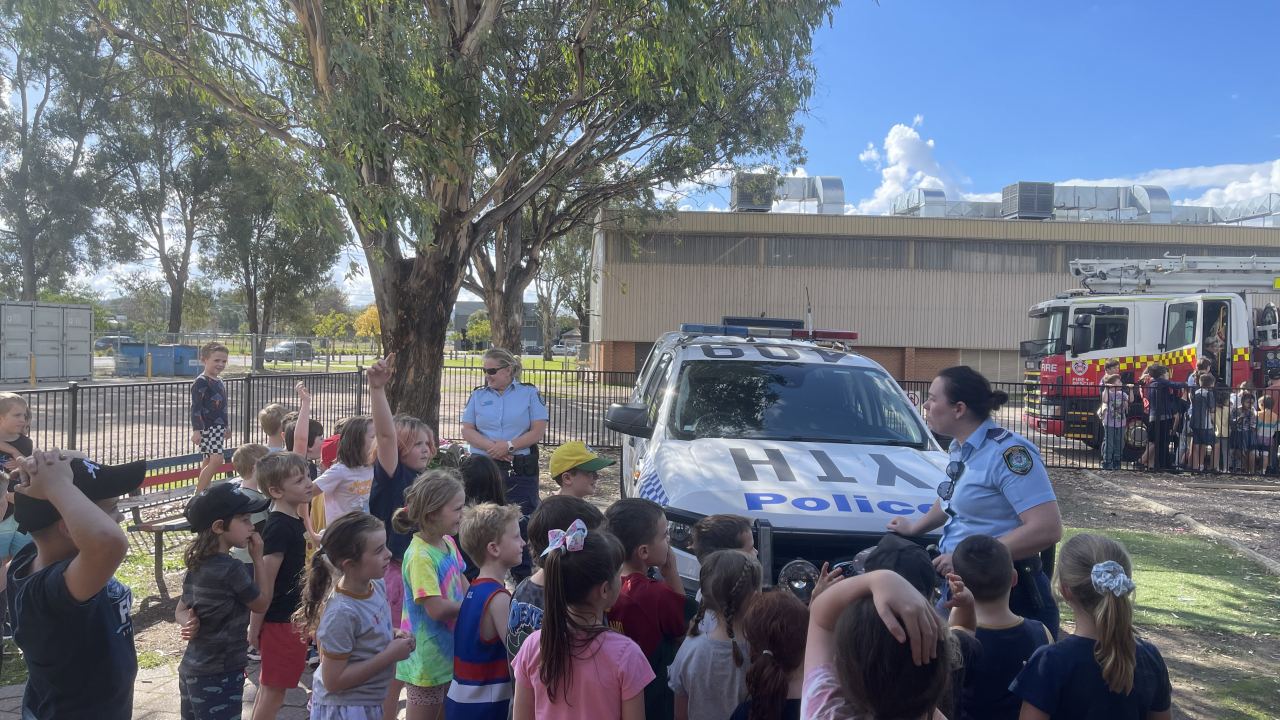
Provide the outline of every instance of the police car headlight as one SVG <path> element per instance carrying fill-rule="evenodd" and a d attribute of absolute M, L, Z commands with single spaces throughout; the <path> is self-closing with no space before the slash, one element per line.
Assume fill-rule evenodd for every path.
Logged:
<path fill-rule="evenodd" d="M 688 552 L 692 552 L 692 526 L 688 524 L 681 522 L 669 520 L 668 527 L 670 542 L 671 546 Z"/>

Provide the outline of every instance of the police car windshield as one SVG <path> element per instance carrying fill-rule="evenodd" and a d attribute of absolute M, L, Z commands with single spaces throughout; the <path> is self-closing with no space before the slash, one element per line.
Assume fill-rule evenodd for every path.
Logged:
<path fill-rule="evenodd" d="M 682 364 L 670 420 L 672 436 L 686 440 L 705 438 L 737 438 L 794 441 L 903 445 L 925 448 L 927 444 L 924 426 L 890 376 L 875 369 L 820 363 L 729 361 L 694 361 Z"/>

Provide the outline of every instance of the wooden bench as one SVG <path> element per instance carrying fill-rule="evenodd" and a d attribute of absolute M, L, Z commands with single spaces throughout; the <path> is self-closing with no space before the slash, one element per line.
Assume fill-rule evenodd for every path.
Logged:
<path fill-rule="evenodd" d="M 183 514 L 186 504 L 194 494 L 203 456 L 198 454 L 148 461 L 147 466 L 148 473 L 158 470 L 170 470 L 148 476 L 139 489 L 119 503 L 120 511 L 129 511 L 133 521 L 127 529 L 132 532 L 151 533 L 154 538 L 154 575 L 160 596 L 167 601 L 169 596 L 164 576 L 164 537 L 166 533 L 190 531 L 190 526 Z M 142 518 L 141 510 L 161 508 L 159 517 L 147 521 Z M 229 472 L 233 469 L 229 462 L 216 469 L 218 474 Z M 145 488 L 153 488 L 167 485 L 179 485 L 174 487 L 144 492 Z M 193 464 L 197 466 L 174 470 L 169 469 Z"/>

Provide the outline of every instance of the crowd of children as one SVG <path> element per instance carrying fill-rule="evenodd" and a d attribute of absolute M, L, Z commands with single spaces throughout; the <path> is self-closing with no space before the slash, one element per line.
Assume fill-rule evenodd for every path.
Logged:
<path fill-rule="evenodd" d="M 1271 475 L 1280 472 L 1276 451 L 1280 444 L 1280 415 L 1275 411 L 1280 400 L 1280 373 L 1271 373 L 1268 387 L 1256 390 L 1248 380 L 1231 389 L 1212 374 L 1212 358 L 1202 358 L 1184 383 L 1170 380 L 1168 368 L 1153 362 L 1132 385 L 1125 385 L 1116 359 L 1107 362 L 1099 391 L 1099 405 L 1096 412 L 1102 432 L 1101 469 L 1120 470 L 1124 459 L 1125 433 L 1132 417 L 1146 419 L 1147 445 L 1134 466 L 1138 470 L 1259 473 Z"/>
<path fill-rule="evenodd" d="M 970 536 L 953 551 L 953 574 L 939 579 L 922 548 L 895 535 L 871 551 L 862 574 L 823 573 L 808 605 L 782 589 L 766 589 L 749 518 L 713 515 L 694 524 L 691 547 L 700 564 L 697 603 L 687 599 L 662 508 L 649 500 L 624 497 L 602 512 L 584 498 L 594 495 L 599 470 L 612 463 L 580 443 L 565 443 L 549 459 L 560 493 L 544 499 L 528 519 L 505 499 L 502 477 L 490 459 L 471 456 L 460 469 L 431 467 L 436 438 L 421 420 L 392 414 L 384 390 L 394 370 L 391 357 L 368 370 L 372 416 L 344 420 L 325 459 L 323 431 L 309 416 L 309 397 L 300 386 L 298 412 L 271 405 L 258 414 L 267 442 L 241 444 L 231 458 L 239 480 L 204 486 L 185 508 L 194 536 L 175 617 L 187 646 L 179 669 L 181 717 L 194 720 L 240 718 L 251 647 L 261 653 L 253 720 L 272 719 L 305 672 L 309 644 L 320 656 L 311 684 L 310 713 L 314 720 L 395 719 L 403 694 L 409 718 L 769 719 L 1170 717 L 1170 682 L 1162 658 L 1133 628 L 1133 567 L 1122 545 L 1099 535 L 1078 534 L 1061 546 L 1054 586 L 1074 612 L 1076 633 L 1055 642 L 1044 625 L 1009 612 L 1009 593 L 1018 580 L 1007 548 L 995 537 Z M 112 577 L 128 550 L 115 505 L 143 482 L 145 463 L 111 467 L 27 448 L 4 419 L 20 400 L 0 395 L 0 448 L 18 478 L 14 518 L 33 543 L 16 551 L 9 573 L 9 606 L 30 670 L 23 711 L 34 718 L 128 718 L 136 669 L 128 590 Z M 220 454 L 227 420 L 201 413 L 200 449 Z M 511 588 L 509 578 L 526 550 L 524 519 L 536 571 Z M 1192 423 L 1214 409 L 1192 394 Z M 1209 436 L 1192 433 L 1193 458 Z M 217 361 L 203 384 L 216 389 Z M 944 605 L 935 605 L 943 582 L 949 589 Z M 193 405 L 218 393 L 193 394 Z"/>

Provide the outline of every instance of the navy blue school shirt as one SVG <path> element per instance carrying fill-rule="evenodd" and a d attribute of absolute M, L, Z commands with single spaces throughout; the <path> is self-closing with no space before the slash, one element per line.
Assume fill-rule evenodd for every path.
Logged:
<path fill-rule="evenodd" d="M 1095 640 L 1074 636 L 1067 636 L 1058 642 L 1038 649 L 1010 687 L 1011 692 L 1056 720 L 1145 720 L 1148 713 L 1169 710 L 1171 703 L 1171 686 L 1166 665 L 1158 649 L 1138 638 L 1133 690 L 1126 696 L 1111 692 L 1102 677 L 1101 669 L 1093 655 Z"/>
<path fill-rule="evenodd" d="M 961 720 L 1017 720 L 1023 700 L 1009 691 L 1009 687 L 1035 651 L 1040 647 L 1051 643 L 1052 639 L 1046 627 L 1039 621 L 1023 618 L 1019 623 L 1007 628 L 978 627 L 974 634 L 978 647 L 966 666 L 958 715 Z"/>
<path fill-rule="evenodd" d="M 95 596 L 84 602 L 77 601 L 67 589 L 65 573 L 72 559 L 61 561 L 32 573 L 37 553 L 35 543 L 18 551 L 8 572 L 8 600 L 16 644 L 22 649 L 29 673 L 23 700 L 24 713 L 36 718 L 56 718 L 60 720 L 129 720 L 133 712 L 133 688 L 138 668 L 130 614 L 132 598 L 129 588 L 113 578 Z"/>
<path fill-rule="evenodd" d="M 375 459 L 372 485 L 370 494 L 369 513 L 385 522 L 387 536 L 387 545 L 395 562 L 401 562 L 412 538 L 412 534 L 403 534 L 394 532 L 391 521 L 394 512 L 404 506 L 404 493 L 419 473 L 409 468 L 402 462 L 398 462 L 394 475 L 389 475 L 379 462 Z"/>

